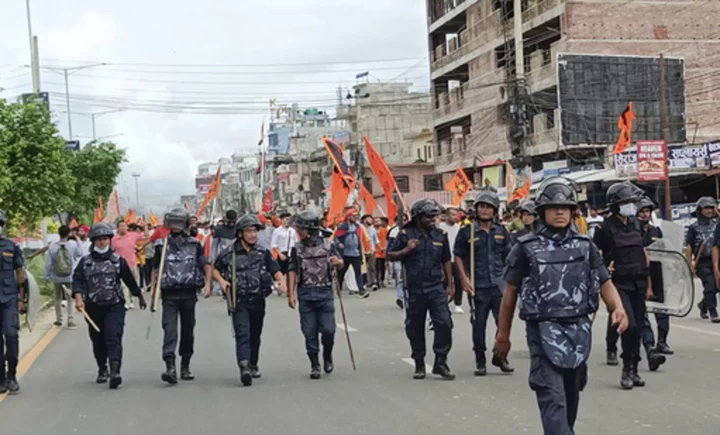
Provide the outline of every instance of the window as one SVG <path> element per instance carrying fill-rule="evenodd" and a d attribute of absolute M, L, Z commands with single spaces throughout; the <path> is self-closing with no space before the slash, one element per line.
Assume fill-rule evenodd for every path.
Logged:
<path fill-rule="evenodd" d="M 418 160 L 422 160 L 422 157 L 420 148 L 417 148 L 416 150 L 417 158 Z"/>
<path fill-rule="evenodd" d="M 545 111 L 546 115 L 546 126 L 547 130 L 555 128 L 555 114 L 554 110 L 547 110 L 549 111 Z"/>
<path fill-rule="evenodd" d="M 428 192 L 431 191 L 439 191 L 443 190 L 442 174 L 434 174 L 430 175 L 424 175 L 424 191 Z"/>
<path fill-rule="evenodd" d="M 409 193 L 410 189 L 409 188 L 409 177 L 407 176 L 395 176 L 394 179 L 400 192 L 403 193 Z"/>

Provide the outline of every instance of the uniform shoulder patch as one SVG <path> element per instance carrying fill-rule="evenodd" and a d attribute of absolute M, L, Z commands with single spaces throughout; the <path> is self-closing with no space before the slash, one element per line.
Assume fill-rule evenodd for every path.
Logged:
<path fill-rule="evenodd" d="M 402 229 L 401 232 L 403 234 L 407 234 L 406 229 Z"/>
<path fill-rule="evenodd" d="M 13 256 L 14 258 L 14 253 L 12 252 L 8 252 L 6 251 L 2 253 L 3 256 L 12 258 Z"/>

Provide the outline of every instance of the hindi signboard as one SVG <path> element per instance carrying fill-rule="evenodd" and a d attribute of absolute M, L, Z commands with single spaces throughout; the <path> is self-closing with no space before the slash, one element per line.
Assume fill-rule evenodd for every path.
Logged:
<path fill-rule="evenodd" d="M 667 177 L 666 152 L 666 143 L 662 140 L 641 140 L 637 142 L 637 153 L 638 181 L 664 181 Z"/>

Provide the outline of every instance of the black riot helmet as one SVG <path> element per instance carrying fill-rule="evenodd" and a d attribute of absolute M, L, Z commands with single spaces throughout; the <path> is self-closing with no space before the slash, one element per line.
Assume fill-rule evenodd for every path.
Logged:
<path fill-rule="evenodd" d="M 643 196 L 638 202 L 637 206 L 638 212 L 648 207 L 651 211 L 655 210 L 656 207 L 652 200 L 646 196 Z"/>
<path fill-rule="evenodd" d="M 255 227 L 259 231 L 263 229 L 264 227 L 255 214 L 245 214 L 236 222 L 235 229 L 237 233 L 239 233 L 250 227 Z"/>
<path fill-rule="evenodd" d="M 623 182 L 614 184 L 607 189 L 606 196 L 606 203 L 612 208 L 624 203 L 636 202 L 640 199 L 644 192 L 638 187 L 628 181 Z"/>
<path fill-rule="evenodd" d="M 414 220 L 423 216 L 427 216 L 434 217 L 440 214 L 440 206 L 435 200 L 431 199 L 425 198 L 416 201 L 411 207 L 410 214 L 412 219 Z"/>
<path fill-rule="evenodd" d="M 489 205 L 495 209 L 495 212 L 497 212 L 499 208 L 499 198 L 497 193 L 494 189 L 490 188 L 484 188 L 477 194 L 473 203 L 473 208 L 477 208 L 478 204 L 484 204 Z"/>
<path fill-rule="evenodd" d="M 704 196 L 699 199 L 696 204 L 696 208 L 699 212 L 700 211 L 705 208 L 715 208 L 716 206 L 716 202 L 712 197 L 708 196 Z"/>
<path fill-rule="evenodd" d="M 306 229 L 310 231 L 316 231 L 322 229 L 321 219 L 317 214 L 311 211 L 303 211 L 296 216 L 294 222 L 295 227 L 299 229 Z"/>
<path fill-rule="evenodd" d="M 539 213 L 543 208 L 551 206 L 569 207 L 573 209 L 577 208 L 577 204 L 575 196 L 576 188 L 576 184 L 567 178 L 559 176 L 553 176 L 542 182 L 538 188 L 535 197 L 535 206 Z"/>
<path fill-rule="evenodd" d="M 90 241 L 94 241 L 94 239 L 103 237 L 107 237 L 112 238 L 114 234 L 111 226 L 106 223 L 100 222 L 93 225 L 89 233 L 89 237 Z"/>
<path fill-rule="evenodd" d="M 524 200 L 520 202 L 518 209 L 519 212 L 526 212 L 530 214 L 536 214 L 536 209 L 535 202 L 531 200 Z"/>
<path fill-rule="evenodd" d="M 163 220 L 163 225 L 171 229 L 180 229 L 185 232 L 189 226 L 189 213 L 185 209 L 179 208 L 175 208 L 169 212 L 164 215 Z"/>
<path fill-rule="evenodd" d="M 7 220 L 6 214 L 4 210 L 0 209 L 0 225 L 6 225 L 4 224 L 8 221 Z"/>

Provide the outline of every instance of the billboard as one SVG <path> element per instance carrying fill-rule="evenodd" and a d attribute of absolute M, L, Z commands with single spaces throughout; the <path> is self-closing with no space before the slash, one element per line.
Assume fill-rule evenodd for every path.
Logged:
<path fill-rule="evenodd" d="M 662 138 L 660 80 L 659 57 L 614 56 L 560 53 L 558 57 L 558 106 L 561 112 L 561 140 L 563 145 L 614 144 L 618 137 L 618 119 L 631 101 L 637 118 L 633 126 L 633 140 L 656 140 Z M 666 106 L 667 104 L 670 143 L 686 143 L 684 64 L 683 59 L 665 58 Z"/>
<path fill-rule="evenodd" d="M 637 141 L 637 148 L 638 181 L 664 181 L 667 177 L 666 154 L 666 143 L 662 140 L 658 141 Z"/>

